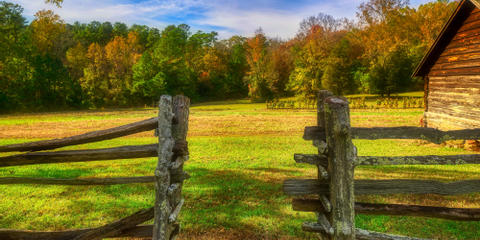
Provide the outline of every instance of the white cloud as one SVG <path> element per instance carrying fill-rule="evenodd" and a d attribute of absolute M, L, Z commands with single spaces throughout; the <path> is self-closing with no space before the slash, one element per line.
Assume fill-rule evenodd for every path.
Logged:
<path fill-rule="evenodd" d="M 224 33 L 228 35 L 219 34 L 222 37 L 228 37 L 233 34 L 252 35 L 257 28 L 261 27 L 268 36 L 274 37 L 278 37 L 286 39 L 293 37 L 297 32 L 301 21 L 309 16 L 316 15 L 321 12 L 332 15 L 337 18 L 345 17 L 350 18 L 354 17 L 356 8 L 360 4 L 361 0 L 342 0 L 338 1 L 323 1 L 316 4 L 305 6 L 300 6 L 294 9 L 286 10 L 264 9 L 242 9 L 234 8 L 220 4 L 211 4 L 211 10 L 205 14 L 205 18 L 194 21 L 195 24 L 217 26 L 231 30 Z"/>
<path fill-rule="evenodd" d="M 137 2 L 108 0 L 65 0 L 60 10 L 51 4 L 45 4 L 43 0 L 12 0 L 25 8 L 25 15 L 32 19 L 35 12 L 41 9 L 52 9 L 66 21 L 70 23 L 77 21 L 84 22 L 96 21 L 124 22 L 128 24 L 144 24 L 155 27 L 162 28 L 166 25 L 179 22 L 164 22 L 158 19 L 168 19 L 161 16 L 186 16 L 189 12 L 200 16 L 193 19 L 185 19 L 185 23 L 193 26 L 193 29 L 206 30 L 216 30 L 222 39 L 237 34 L 247 36 L 252 35 L 257 28 L 261 27 L 268 36 L 287 39 L 292 37 L 296 34 L 300 22 L 307 17 L 323 12 L 338 18 L 343 17 L 354 18 L 357 6 L 364 0 L 321 0 L 304 4 L 288 9 L 279 9 L 274 6 L 275 1 L 264 1 L 260 7 L 255 0 L 239 0 L 233 1 L 211 0 L 149 0 Z M 415 5 L 429 0 L 413 0 Z M 203 12 L 193 12 L 200 8 Z"/>
<path fill-rule="evenodd" d="M 157 0 L 151 0 L 138 3 L 120 3 L 114 0 L 65 0 L 60 9 L 50 4 L 45 4 L 43 0 L 12 0 L 25 8 L 25 14 L 31 19 L 37 10 L 44 9 L 52 9 L 67 22 L 72 23 L 76 21 L 83 22 L 89 22 L 94 20 L 115 22 L 118 21 L 130 24 L 146 24 L 157 27 L 161 27 L 167 24 L 160 21 L 156 20 L 157 17 L 170 12 L 182 11 L 187 7 L 195 4 L 194 1 L 187 0 L 182 2 L 171 0 L 167 1 Z"/>

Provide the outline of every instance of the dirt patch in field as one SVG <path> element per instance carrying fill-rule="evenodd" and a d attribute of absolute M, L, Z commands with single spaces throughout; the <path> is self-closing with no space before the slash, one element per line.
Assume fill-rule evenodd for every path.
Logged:
<path fill-rule="evenodd" d="M 146 119 L 158 115 L 154 110 L 128 111 L 96 111 L 36 114 L 14 115 L 0 118 L 0 139 L 60 138 L 80 134 L 91 131 L 106 129 Z M 316 117 L 314 113 L 279 111 L 274 113 L 260 109 L 247 111 L 241 110 L 237 113 L 227 113 L 219 110 L 218 114 L 204 115 L 197 109 L 192 111 L 190 118 L 189 137 L 202 136 L 244 136 L 261 135 L 284 136 L 301 136 L 305 126 L 311 126 L 316 124 Z M 383 114 L 367 113 L 363 115 L 352 115 L 352 125 L 358 127 L 416 125 L 420 116 L 389 116 Z M 131 135 L 131 137 L 149 137 L 153 135 L 152 131 Z"/>
<path fill-rule="evenodd" d="M 203 116 L 199 117 L 195 116 L 190 116 L 189 136 L 240 136 L 263 135 L 290 135 L 292 134 L 301 135 L 305 126 L 314 125 L 314 117 L 296 116 Z M 143 116 L 138 118 L 125 118 L 102 120 L 75 120 L 66 122 L 60 121 L 43 121 L 27 123 L 0 125 L 0 139 L 61 138 L 93 131 L 106 129 L 143 120 Z M 153 131 L 150 131 L 128 136 L 131 137 L 149 137 L 153 136 Z"/>

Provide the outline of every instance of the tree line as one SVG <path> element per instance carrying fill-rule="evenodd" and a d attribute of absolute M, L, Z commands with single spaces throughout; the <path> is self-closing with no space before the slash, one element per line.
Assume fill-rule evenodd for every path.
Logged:
<path fill-rule="evenodd" d="M 194 101 L 216 100 L 248 97 L 253 101 L 261 101 L 293 95 L 308 99 L 314 98 L 316 90 L 327 89 L 337 94 L 370 93 L 389 95 L 394 92 L 421 89 L 422 83 L 410 76 L 414 68 L 440 31 L 444 23 L 458 3 L 441 0 L 421 5 L 417 8 L 410 7 L 407 0 L 370 0 L 358 6 L 356 19 L 340 19 L 321 13 L 301 21 L 297 35 L 289 40 L 267 37 L 261 29 L 256 30 L 253 37 L 236 36 L 226 39 L 219 39 L 216 32 L 191 31 L 190 27 L 184 24 L 167 26 L 163 30 L 142 25 L 127 26 L 123 23 L 97 22 L 67 24 L 51 10 L 39 10 L 29 24 L 23 15 L 23 8 L 17 4 L 0 0 L 0 97 L 0 111 L 84 108 L 149 105 L 154 104 L 162 94 L 184 94 Z"/>

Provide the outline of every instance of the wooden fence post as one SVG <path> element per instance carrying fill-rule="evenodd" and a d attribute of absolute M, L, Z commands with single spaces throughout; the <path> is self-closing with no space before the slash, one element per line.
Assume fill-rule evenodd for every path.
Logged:
<path fill-rule="evenodd" d="M 186 140 L 188 129 L 189 110 L 190 102 L 189 98 L 182 96 L 175 96 L 173 99 L 173 110 L 175 122 L 172 131 L 172 135 L 175 141 L 175 145 L 173 149 L 173 155 L 169 167 L 171 176 L 182 175 L 187 175 L 183 170 L 184 162 L 188 160 L 188 144 Z M 169 202 L 173 209 L 168 221 L 170 225 L 168 235 L 173 240 L 179 232 L 181 226 L 176 221 L 179 213 L 183 205 L 184 201 L 181 195 L 182 187 L 184 178 L 181 178 L 177 181 L 172 180 L 168 189 L 167 194 Z"/>
<path fill-rule="evenodd" d="M 350 118 L 348 101 L 344 98 L 333 96 L 325 99 L 324 108 L 325 106 L 325 128 L 327 144 L 328 158 L 328 169 L 330 181 L 330 202 L 332 206 L 332 211 L 330 215 L 330 221 L 334 231 L 332 237 L 333 240 L 350 240 L 355 239 L 354 184 L 354 163 L 356 154 L 354 146 L 351 139 L 350 126 Z"/>
<path fill-rule="evenodd" d="M 155 172 L 155 184 L 156 196 L 154 208 L 154 216 L 153 239 L 156 240 L 169 240 L 168 235 L 168 220 L 171 210 L 171 208 L 167 198 L 167 193 L 170 182 L 170 175 L 168 169 L 169 163 L 173 154 L 174 140 L 172 136 L 172 120 L 174 115 L 172 111 L 172 97 L 163 95 L 160 100 L 159 106 L 158 129 L 159 146 L 158 155 L 158 163 Z"/>
<path fill-rule="evenodd" d="M 320 194 L 319 199 L 325 211 L 324 213 L 317 212 L 317 221 L 322 227 L 325 231 L 325 235 L 321 235 L 320 238 L 330 239 L 333 233 L 333 229 L 325 213 L 329 214 L 331 212 L 332 208 L 329 198 L 325 195 Z M 325 121 L 325 102 L 326 98 L 333 95 L 332 93 L 326 90 L 322 90 L 318 92 L 317 105 L 317 126 L 320 128 L 325 129 L 326 126 Z M 318 155 L 327 155 L 327 145 L 326 141 L 317 139 L 318 140 L 314 140 L 314 144 L 318 149 Z M 328 181 L 329 175 L 327 169 L 323 166 L 317 164 L 318 178 L 321 181 Z"/>
<path fill-rule="evenodd" d="M 180 227 L 177 222 L 177 218 L 183 205 L 184 201 L 181 195 L 183 181 L 189 176 L 183 170 L 183 164 L 188 158 L 188 144 L 186 139 L 188 128 L 189 109 L 190 101 L 187 97 L 181 96 L 174 96 L 173 101 L 171 96 L 161 96 L 159 107 L 158 128 L 159 147 L 158 154 L 158 163 L 155 172 L 155 176 L 156 198 L 154 207 L 155 211 L 153 231 L 153 240 L 170 240 L 175 239 Z M 173 178 L 172 176 L 182 176 Z"/>

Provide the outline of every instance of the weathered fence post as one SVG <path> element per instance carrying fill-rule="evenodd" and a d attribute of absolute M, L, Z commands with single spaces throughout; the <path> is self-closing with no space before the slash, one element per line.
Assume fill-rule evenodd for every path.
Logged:
<path fill-rule="evenodd" d="M 188 129 L 189 110 L 190 100 L 184 96 L 175 96 L 173 99 L 173 106 L 174 120 L 175 120 L 172 131 L 172 135 L 175 141 L 175 145 L 173 149 L 173 155 L 169 167 L 171 175 L 185 176 L 183 178 L 179 178 L 176 181 L 172 180 L 168 189 L 167 194 L 169 202 L 173 209 L 169 217 L 168 221 L 170 225 L 168 235 L 173 240 L 179 232 L 181 226 L 177 222 L 178 215 L 183 205 L 184 201 L 181 195 L 183 182 L 188 176 L 183 170 L 184 162 L 188 160 L 188 144 L 186 140 Z"/>
<path fill-rule="evenodd" d="M 319 194 L 319 199 L 326 213 L 317 212 L 317 218 L 318 224 L 322 225 L 325 230 L 326 235 L 322 235 L 319 237 L 328 239 L 333 233 L 333 229 L 325 213 L 330 214 L 332 207 L 328 196 Z M 333 95 L 330 91 L 322 90 L 318 92 L 317 107 L 317 126 L 320 128 L 325 129 L 326 126 L 325 121 L 325 105 L 324 103 L 326 98 Z M 328 150 L 326 141 L 318 139 L 314 140 L 314 144 L 318 149 L 318 155 L 326 155 Z M 318 178 L 321 181 L 328 181 L 329 175 L 327 169 L 323 166 L 317 164 Z"/>
<path fill-rule="evenodd" d="M 330 202 L 332 206 L 332 211 L 330 215 L 330 221 L 334 231 L 332 237 L 335 240 L 350 240 L 355 239 L 354 184 L 354 164 L 356 155 L 354 146 L 352 142 L 350 130 L 350 118 L 348 101 L 344 98 L 333 96 L 325 99 L 324 105 L 325 109 L 325 129 L 328 155 L 328 170 L 330 181 Z"/>
<path fill-rule="evenodd" d="M 158 163 L 155 172 L 155 176 L 156 198 L 154 207 L 155 211 L 153 233 L 153 240 L 170 240 L 175 239 L 180 227 L 177 222 L 177 218 L 184 202 L 181 196 L 182 185 L 184 180 L 189 177 L 183 170 L 183 164 L 188 158 L 188 144 L 186 140 L 188 128 L 189 109 L 190 101 L 187 97 L 181 96 L 174 96 L 173 101 L 171 96 L 162 96 L 159 105 L 158 130 L 159 145 L 158 156 Z M 173 178 L 170 176 L 181 176 Z"/>
<path fill-rule="evenodd" d="M 168 220 L 171 210 L 171 208 L 167 198 L 167 193 L 170 182 L 170 174 L 168 170 L 169 163 L 173 154 L 174 140 L 172 136 L 172 121 L 173 117 L 172 106 L 172 100 L 171 96 L 165 96 L 161 96 L 159 105 L 158 128 L 159 147 L 158 152 L 158 163 L 155 172 L 155 184 L 156 196 L 154 208 L 154 216 L 153 239 L 156 240 L 169 240 L 167 235 L 168 227 Z"/>

